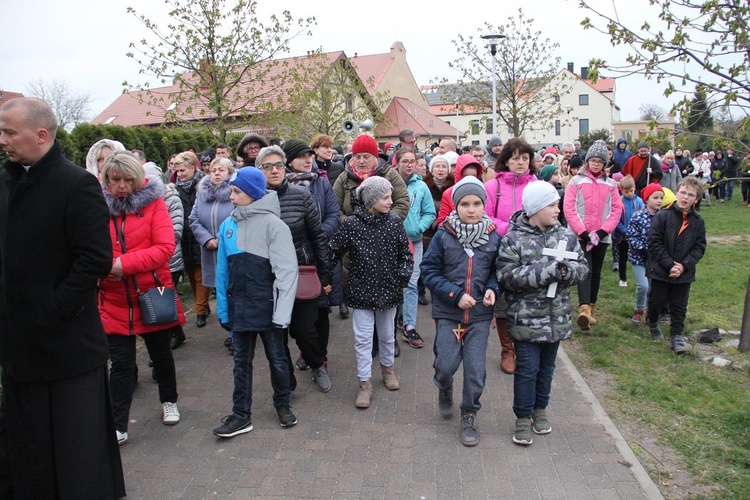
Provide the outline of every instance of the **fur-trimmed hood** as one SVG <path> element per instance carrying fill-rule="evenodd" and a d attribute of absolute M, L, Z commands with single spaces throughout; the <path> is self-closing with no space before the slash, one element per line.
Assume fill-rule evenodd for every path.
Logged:
<path fill-rule="evenodd" d="M 228 179 L 217 185 L 212 184 L 210 176 L 206 176 L 198 183 L 197 194 L 197 198 L 201 201 L 207 203 L 211 203 L 215 201 L 222 202 L 230 201 L 231 189 Z"/>
<path fill-rule="evenodd" d="M 149 204 L 155 200 L 163 197 L 167 189 L 157 176 L 147 176 L 143 186 L 124 198 L 118 198 L 113 195 L 109 189 L 105 187 L 103 191 L 111 216 L 118 216 L 123 213 L 130 214 L 137 213 Z"/>

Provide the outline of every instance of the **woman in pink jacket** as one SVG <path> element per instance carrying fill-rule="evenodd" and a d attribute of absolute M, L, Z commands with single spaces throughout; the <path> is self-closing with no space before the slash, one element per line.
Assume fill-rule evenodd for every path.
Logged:
<path fill-rule="evenodd" d="M 605 141 L 598 140 L 588 150 L 583 168 L 571 179 L 566 190 L 564 200 L 564 213 L 570 228 L 578 237 L 590 270 L 585 280 L 578 284 L 579 306 L 579 314 L 577 322 L 582 331 L 588 331 L 591 325 L 596 324 L 595 311 L 601 276 L 601 272 L 611 234 L 615 229 L 620 218 L 622 207 L 616 182 L 608 177 L 604 169 L 608 159 L 608 151 Z"/>
<path fill-rule="evenodd" d="M 485 212 L 493 221 L 497 231 L 501 237 L 507 233 L 510 219 L 515 212 L 522 209 L 522 196 L 524 188 L 531 182 L 535 180 L 536 166 L 534 162 L 534 149 L 522 138 L 512 138 L 503 147 L 494 166 L 496 173 L 494 179 L 487 181 L 485 185 L 487 196 Z M 495 304 L 495 312 L 496 326 L 502 347 L 500 368 L 504 373 L 511 374 L 515 372 L 515 353 L 513 340 L 509 336 L 507 331 L 506 304 L 503 295 Z"/>

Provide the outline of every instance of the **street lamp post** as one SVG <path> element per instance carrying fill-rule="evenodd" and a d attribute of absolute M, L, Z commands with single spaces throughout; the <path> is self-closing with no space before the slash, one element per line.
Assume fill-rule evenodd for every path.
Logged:
<path fill-rule="evenodd" d="M 498 41 L 506 37 L 505 35 L 499 34 L 482 35 L 481 38 L 488 41 L 492 58 L 492 131 L 493 135 L 497 136 L 497 84 L 496 61 L 496 57 Z"/>
<path fill-rule="evenodd" d="M 573 109 L 573 106 L 569 105 L 567 105 L 563 108 L 566 110 L 567 116 L 566 122 L 567 132 L 567 141 L 570 142 L 570 130 L 572 126 L 570 115 Z"/>
<path fill-rule="evenodd" d="M 456 113 L 456 127 L 455 125 L 456 131 L 456 143 L 457 147 L 460 143 L 459 132 L 458 126 L 459 114 L 459 104 L 457 100 L 454 104 L 455 109 Z"/>

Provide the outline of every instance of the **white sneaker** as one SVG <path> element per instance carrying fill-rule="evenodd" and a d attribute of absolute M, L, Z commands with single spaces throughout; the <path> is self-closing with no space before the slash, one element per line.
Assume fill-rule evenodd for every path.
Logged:
<path fill-rule="evenodd" d="M 127 442 L 128 440 L 128 433 L 126 432 L 121 432 L 118 430 L 116 430 L 116 434 L 118 445 L 121 446 Z"/>
<path fill-rule="evenodd" d="M 180 413 L 176 403 L 166 402 L 162 404 L 163 410 L 163 423 L 166 425 L 174 425 L 180 422 Z"/>
<path fill-rule="evenodd" d="M 619 282 L 619 286 L 622 287 L 626 287 L 628 286 L 627 281 L 620 280 Z"/>

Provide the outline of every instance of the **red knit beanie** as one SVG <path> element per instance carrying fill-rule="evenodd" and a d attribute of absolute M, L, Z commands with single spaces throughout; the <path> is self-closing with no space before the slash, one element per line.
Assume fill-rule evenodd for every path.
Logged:
<path fill-rule="evenodd" d="M 361 153 L 368 153 L 372 155 L 377 157 L 379 153 L 377 144 L 374 138 L 368 135 L 360 135 L 353 144 L 351 153 L 354 155 Z"/>
<path fill-rule="evenodd" d="M 662 186 L 657 183 L 650 183 L 641 190 L 641 196 L 644 202 L 647 201 L 651 194 L 655 192 L 663 192 Z"/>

